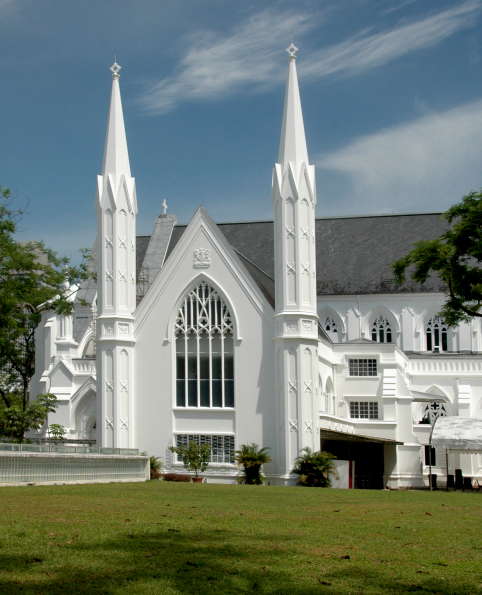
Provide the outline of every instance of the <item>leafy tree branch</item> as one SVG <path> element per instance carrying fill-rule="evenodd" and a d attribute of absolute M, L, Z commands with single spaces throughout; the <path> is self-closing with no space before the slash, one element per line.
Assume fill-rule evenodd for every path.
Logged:
<path fill-rule="evenodd" d="M 405 280 L 407 273 L 413 280 L 423 284 L 431 274 L 437 274 L 447 287 L 447 299 L 440 314 L 451 327 L 475 317 L 482 317 L 482 191 L 468 193 L 460 203 L 453 206 L 443 215 L 449 224 L 449 229 L 438 238 L 417 242 L 411 251 L 392 265 L 397 282 L 401 285 Z"/>

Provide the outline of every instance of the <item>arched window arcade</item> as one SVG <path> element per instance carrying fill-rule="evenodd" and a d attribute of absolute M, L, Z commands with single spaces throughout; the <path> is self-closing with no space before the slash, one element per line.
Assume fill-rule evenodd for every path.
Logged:
<path fill-rule="evenodd" d="M 203 281 L 189 292 L 183 300 L 178 312 L 175 324 L 176 350 L 176 406 L 181 407 L 234 407 L 233 317 L 226 303 L 212 287 Z"/>

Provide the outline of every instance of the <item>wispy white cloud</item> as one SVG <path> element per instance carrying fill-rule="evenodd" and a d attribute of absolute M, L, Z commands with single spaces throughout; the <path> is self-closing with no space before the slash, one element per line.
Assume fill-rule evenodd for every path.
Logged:
<path fill-rule="evenodd" d="M 176 73 L 172 76 L 161 80 L 150 88 L 141 101 L 149 111 L 162 112 L 170 110 L 179 102 L 185 100 L 216 98 L 220 95 L 232 92 L 243 85 L 249 88 L 264 86 L 280 79 L 282 75 L 279 53 L 284 44 L 288 45 L 294 31 L 300 39 L 313 24 L 310 20 L 310 15 L 299 12 L 277 12 L 266 10 L 250 18 L 225 36 L 205 32 L 191 36 L 189 42 L 190 47 L 182 59 Z"/>
<path fill-rule="evenodd" d="M 384 14 L 388 14 L 396 12 L 401 10 L 406 7 L 414 4 L 417 0 L 402 0 L 402 1 L 392 5 L 392 6 L 386 8 L 381 12 Z"/>
<path fill-rule="evenodd" d="M 293 38 L 301 45 L 304 40 L 308 44 L 308 34 L 312 28 L 318 27 L 327 13 L 316 13 L 266 10 L 251 17 L 224 36 L 210 32 L 199 33 L 190 37 L 187 43 L 188 47 L 174 74 L 152 85 L 141 98 L 141 102 L 147 111 L 158 113 L 167 112 L 183 101 L 215 99 L 243 88 L 243 91 L 258 91 L 279 83 L 283 79 L 285 69 L 279 53 L 284 44 Z M 481 0 L 467 0 L 454 7 L 425 18 L 384 31 L 375 33 L 365 30 L 339 43 L 304 54 L 299 66 L 304 78 L 313 80 L 331 76 L 352 76 L 378 67 L 414 51 L 434 46 L 455 33 L 472 25 L 477 14 L 481 8 Z"/>
<path fill-rule="evenodd" d="M 348 75 L 358 74 L 373 69 L 412 52 L 435 45 L 457 32 L 470 26 L 474 23 L 474 18 L 481 8 L 480 0 L 469 0 L 455 7 L 425 18 L 396 28 L 371 35 L 364 33 L 327 48 L 323 48 L 314 53 L 309 55 L 307 60 L 301 65 L 304 77 L 319 78 L 337 74 Z"/>
<path fill-rule="evenodd" d="M 408 123 L 387 129 L 359 138 L 333 153 L 319 156 L 317 162 L 320 169 L 318 183 L 320 208 L 325 212 L 341 214 L 345 212 L 371 212 L 376 213 L 441 210 L 460 199 L 463 194 L 482 186 L 482 100 L 446 111 L 429 114 Z M 323 185 L 331 187 L 330 193 L 338 196 L 336 204 L 329 203 L 324 197 Z"/>

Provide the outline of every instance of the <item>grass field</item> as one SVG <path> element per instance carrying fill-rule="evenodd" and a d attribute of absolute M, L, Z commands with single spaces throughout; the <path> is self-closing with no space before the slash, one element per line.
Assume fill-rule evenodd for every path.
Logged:
<path fill-rule="evenodd" d="M 0 593 L 244 593 L 406 593 L 482 593 L 482 493 L 400 492 L 180 484 L 152 481 L 144 484 L 0 488 Z"/>

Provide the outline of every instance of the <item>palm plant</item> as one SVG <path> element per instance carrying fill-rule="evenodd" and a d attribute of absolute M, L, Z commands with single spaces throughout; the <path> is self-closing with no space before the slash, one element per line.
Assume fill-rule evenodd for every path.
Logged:
<path fill-rule="evenodd" d="M 300 455 L 295 461 L 295 466 L 292 472 L 299 476 L 298 482 L 300 485 L 316 487 L 329 487 L 331 483 L 330 476 L 335 470 L 334 460 L 335 456 L 325 451 L 312 451 L 308 446 L 302 450 Z"/>
<path fill-rule="evenodd" d="M 259 485 L 263 483 L 264 477 L 261 472 L 262 465 L 271 461 L 271 458 L 268 454 L 268 448 L 259 448 L 256 443 L 241 445 L 240 449 L 236 451 L 236 460 L 237 464 L 243 467 L 242 483 L 250 485 Z"/>
<path fill-rule="evenodd" d="M 150 462 L 150 479 L 160 479 L 161 475 L 162 463 L 161 459 L 158 458 L 154 456 L 150 456 L 149 458 Z"/>

